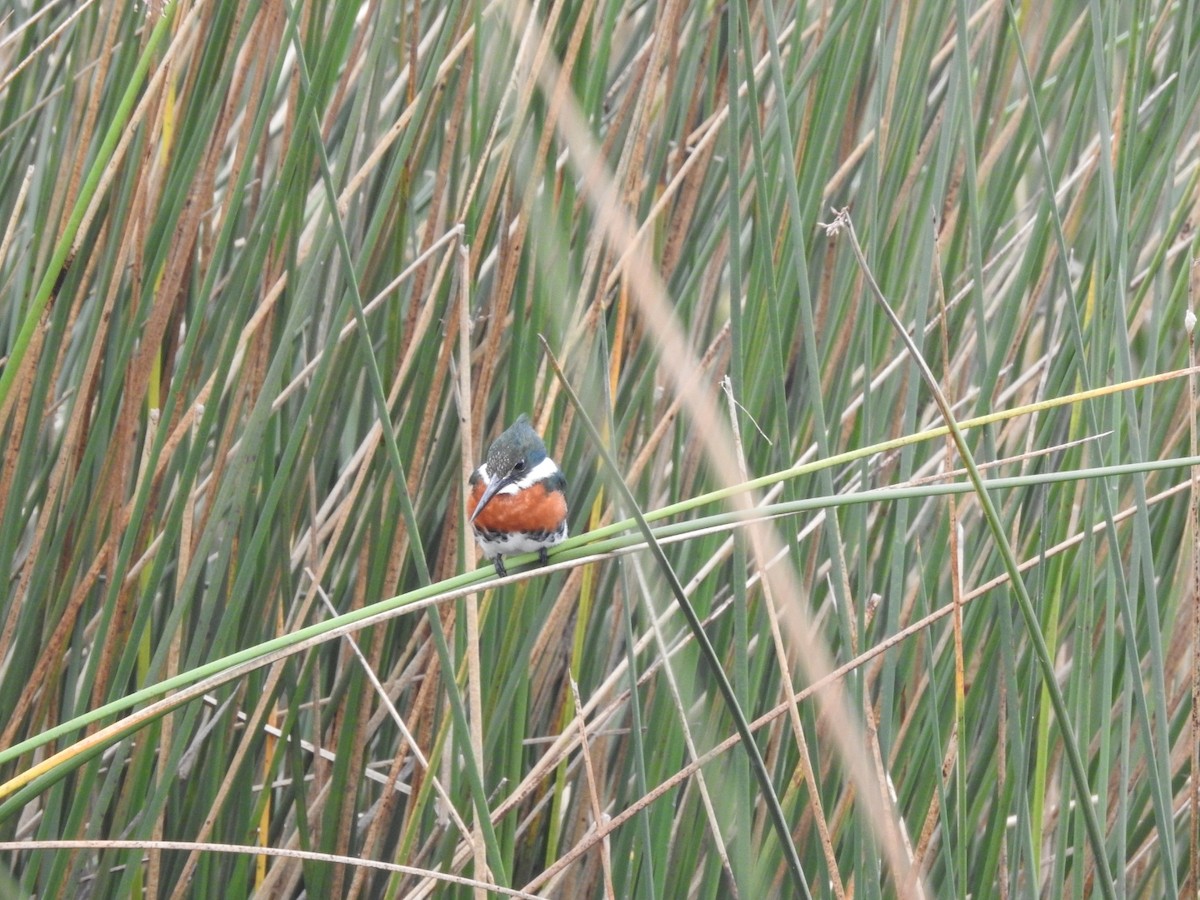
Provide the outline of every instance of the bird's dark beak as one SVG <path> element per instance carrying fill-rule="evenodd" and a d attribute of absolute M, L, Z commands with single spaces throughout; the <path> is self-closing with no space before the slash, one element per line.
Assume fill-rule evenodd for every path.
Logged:
<path fill-rule="evenodd" d="M 474 510 L 469 521 L 473 523 L 475 519 L 489 502 L 502 488 L 508 484 L 509 479 L 495 478 L 491 482 L 486 488 Z"/>

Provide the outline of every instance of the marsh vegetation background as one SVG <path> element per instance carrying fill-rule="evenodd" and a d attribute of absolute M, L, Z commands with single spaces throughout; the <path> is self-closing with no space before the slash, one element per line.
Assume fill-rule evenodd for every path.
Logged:
<path fill-rule="evenodd" d="M 510 891 L 553 897 L 1175 896 L 1192 889 L 1200 854 L 1196 811 L 1196 583 L 1190 454 L 1196 453 L 1186 317 L 1196 254 L 1200 10 L 1195 2 L 584 0 L 9 2 L 0 18 L 0 894 L 45 897 L 398 897 Z M 612 525 L 603 544 L 576 537 L 541 570 L 488 590 L 464 521 L 462 487 L 489 439 L 528 411 L 567 475 L 573 535 Z M 698 615 L 731 689 L 726 694 L 675 599 L 666 563 Z M 641 546 L 635 504 L 664 541 L 661 561 Z M 949 418 L 963 423 L 958 445 L 938 430 Z M 747 721 L 762 767 L 738 737 Z"/>

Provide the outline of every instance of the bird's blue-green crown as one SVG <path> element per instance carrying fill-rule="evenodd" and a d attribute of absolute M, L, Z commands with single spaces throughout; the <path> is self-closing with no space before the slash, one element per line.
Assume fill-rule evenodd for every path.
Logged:
<path fill-rule="evenodd" d="M 525 471 L 530 471 L 548 455 L 545 446 L 539 435 L 534 431 L 526 414 L 522 413 L 510 427 L 495 439 L 488 450 L 486 462 L 488 470 L 494 477 L 502 477 L 513 472 L 517 463 L 523 461 Z"/>

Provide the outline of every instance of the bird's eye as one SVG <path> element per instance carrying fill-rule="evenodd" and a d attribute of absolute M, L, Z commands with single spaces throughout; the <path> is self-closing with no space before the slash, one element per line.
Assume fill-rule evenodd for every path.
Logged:
<path fill-rule="evenodd" d="M 518 460 L 513 467 L 513 472 L 523 472 L 525 469 L 526 464 L 525 464 L 524 460 Z"/>

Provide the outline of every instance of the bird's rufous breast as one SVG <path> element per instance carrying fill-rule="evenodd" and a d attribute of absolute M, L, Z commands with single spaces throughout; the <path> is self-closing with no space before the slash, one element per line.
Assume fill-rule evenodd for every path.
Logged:
<path fill-rule="evenodd" d="M 493 497 L 474 520 L 475 527 L 483 531 L 508 533 L 515 532 L 554 532 L 568 513 L 565 498 L 561 491 L 548 491 L 543 484 L 537 483 L 514 494 L 498 494 Z M 468 518 L 472 515 L 486 487 L 480 480 L 473 487 L 467 505 Z"/>

